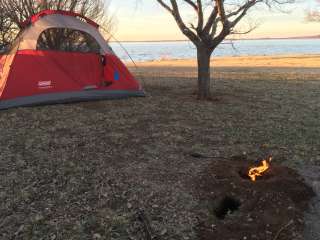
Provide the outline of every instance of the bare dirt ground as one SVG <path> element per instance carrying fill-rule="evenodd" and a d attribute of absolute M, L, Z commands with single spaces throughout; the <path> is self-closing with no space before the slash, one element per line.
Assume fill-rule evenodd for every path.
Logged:
<path fill-rule="evenodd" d="M 274 165 L 262 177 L 258 177 L 256 181 L 252 182 L 247 175 L 247 168 L 243 162 L 248 159 L 240 158 L 238 162 L 234 157 L 232 160 L 227 161 L 223 160 L 217 161 L 213 161 L 205 172 L 201 174 L 199 183 L 198 198 L 208 206 L 202 217 L 197 230 L 201 239 L 211 240 L 214 239 L 279 239 L 304 239 L 300 232 L 303 232 L 303 213 L 308 205 L 308 202 L 313 195 L 311 188 L 306 187 L 299 175 L 289 168 Z"/>
<path fill-rule="evenodd" d="M 217 67 L 249 67 L 253 68 L 260 67 L 286 68 L 297 68 L 295 67 L 304 68 L 320 68 L 320 55 L 315 54 L 313 55 L 287 55 L 265 56 L 248 56 L 226 57 L 215 57 L 210 61 Z M 176 60 L 164 59 L 157 61 L 151 61 L 143 62 L 139 63 L 139 66 L 150 67 L 195 67 L 197 62 L 193 59 L 178 59 Z"/>
<path fill-rule="evenodd" d="M 249 165 L 253 160 L 270 154 L 275 157 L 275 164 L 301 169 L 307 166 L 320 167 L 320 110 L 320 71 L 315 67 L 240 67 L 223 66 L 213 69 L 215 79 L 213 90 L 215 101 L 199 103 L 193 94 L 196 84 L 194 66 L 188 65 L 179 67 L 142 65 L 138 70 L 132 69 L 145 86 L 148 98 L 138 98 L 116 101 L 107 101 L 15 109 L 0 112 L 0 239 L 177 239 L 204 239 L 197 227 L 205 217 L 201 213 L 210 211 L 210 207 L 195 194 L 196 184 L 202 175 L 209 176 L 208 170 L 218 162 L 246 152 L 250 160 L 242 160 Z M 274 239 L 285 222 L 279 225 L 279 229 L 265 232 L 261 240 Z M 189 153 L 199 153 L 215 158 L 195 158 Z M 315 173 L 309 185 L 317 186 L 319 179 Z M 279 239 L 293 239 L 283 231 Z M 296 239 L 303 239 L 302 230 L 296 232 Z M 222 240 L 235 238 L 220 236 Z"/>

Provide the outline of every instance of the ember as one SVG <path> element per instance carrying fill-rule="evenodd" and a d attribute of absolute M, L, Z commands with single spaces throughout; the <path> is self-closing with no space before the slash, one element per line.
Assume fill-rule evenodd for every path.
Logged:
<path fill-rule="evenodd" d="M 256 181 L 256 178 L 263 175 L 263 173 L 267 171 L 270 167 L 270 162 L 272 161 L 272 157 L 271 156 L 268 160 L 264 160 L 262 161 L 262 165 L 257 167 L 253 167 L 249 169 L 248 175 L 251 179 L 252 181 Z"/>

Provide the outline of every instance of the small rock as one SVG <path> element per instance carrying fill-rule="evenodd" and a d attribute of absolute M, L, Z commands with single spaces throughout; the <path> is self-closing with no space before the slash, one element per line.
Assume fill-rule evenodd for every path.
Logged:
<path fill-rule="evenodd" d="M 93 239 L 97 240 L 102 238 L 102 237 L 99 233 L 95 233 L 93 236 Z"/>
<path fill-rule="evenodd" d="M 167 229 L 163 229 L 160 234 L 162 236 L 166 234 L 167 233 Z"/>
<path fill-rule="evenodd" d="M 40 214 L 37 214 L 34 219 L 36 222 L 40 222 L 40 221 L 44 220 L 44 216 Z"/>
<path fill-rule="evenodd" d="M 56 240 L 56 238 L 57 238 L 55 234 L 51 234 L 53 235 L 50 235 L 50 240 Z"/>

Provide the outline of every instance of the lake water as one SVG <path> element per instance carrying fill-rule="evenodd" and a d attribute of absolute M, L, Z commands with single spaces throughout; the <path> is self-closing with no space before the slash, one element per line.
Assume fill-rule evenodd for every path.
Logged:
<path fill-rule="evenodd" d="M 296 39 L 284 40 L 241 40 L 233 41 L 233 45 L 228 41 L 220 45 L 214 52 L 214 56 L 245 56 L 266 55 L 311 54 L 320 54 L 320 39 Z M 165 59 L 188 59 L 196 57 L 196 51 L 194 46 L 189 42 L 122 42 L 122 44 L 135 62 Z M 130 60 L 128 56 L 118 43 L 113 42 L 111 45 L 114 50 L 122 60 L 128 61 Z"/>

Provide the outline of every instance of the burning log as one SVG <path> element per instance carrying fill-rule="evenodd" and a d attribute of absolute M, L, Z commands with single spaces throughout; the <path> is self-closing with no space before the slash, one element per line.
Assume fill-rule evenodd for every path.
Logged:
<path fill-rule="evenodd" d="M 268 157 L 270 158 L 268 160 L 264 160 L 262 161 L 262 165 L 258 166 L 259 167 L 254 167 L 250 168 L 248 172 L 248 176 L 250 177 L 253 182 L 256 181 L 256 178 L 262 176 L 269 168 L 270 170 L 270 162 L 272 161 L 272 157 Z"/>

